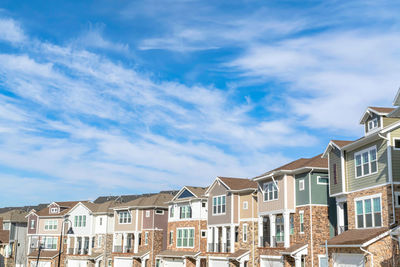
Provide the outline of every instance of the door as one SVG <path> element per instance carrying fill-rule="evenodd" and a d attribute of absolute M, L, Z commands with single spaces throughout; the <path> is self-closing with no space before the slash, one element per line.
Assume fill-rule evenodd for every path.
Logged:
<path fill-rule="evenodd" d="M 333 261 L 334 259 L 334 267 L 364 267 L 364 255 L 360 254 L 347 254 L 337 253 L 339 254 L 334 254 Z"/>
<path fill-rule="evenodd" d="M 270 244 L 270 224 L 269 217 L 265 216 L 264 218 L 263 216 L 263 241 L 262 245 L 263 247 L 267 246 L 266 243 Z"/>
<path fill-rule="evenodd" d="M 164 267 L 183 267 L 184 265 L 184 260 L 180 259 L 164 259 Z"/>
<path fill-rule="evenodd" d="M 283 267 L 284 265 L 283 260 L 281 259 L 261 259 L 261 267 Z"/>
<path fill-rule="evenodd" d="M 209 267 L 229 267 L 229 262 L 228 260 L 214 259 L 210 259 L 209 262 Z"/>
<path fill-rule="evenodd" d="M 116 258 L 114 261 L 114 266 L 117 267 L 132 267 L 132 264 L 133 260 L 128 258 L 124 259 L 125 258 Z"/>

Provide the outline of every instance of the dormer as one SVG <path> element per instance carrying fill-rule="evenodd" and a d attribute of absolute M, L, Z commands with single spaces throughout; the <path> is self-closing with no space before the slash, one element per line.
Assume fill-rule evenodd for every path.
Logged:
<path fill-rule="evenodd" d="M 360 124 L 364 125 L 365 136 L 366 135 L 376 132 L 377 131 L 398 120 L 399 120 L 399 118 L 391 116 L 391 113 L 396 110 L 395 108 L 381 107 L 368 107 L 366 111 L 364 113 L 360 121 Z"/>
<path fill-rule="evenodd" d="M 56 203 L 55 202 L 51 203 L 48 207 L 49 207 L 49 214 L 59 214 L 60 212 L 60 206 Z"/>

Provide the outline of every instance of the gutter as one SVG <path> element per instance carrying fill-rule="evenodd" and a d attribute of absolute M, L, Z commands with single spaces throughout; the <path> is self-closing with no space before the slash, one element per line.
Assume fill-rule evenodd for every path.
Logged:
<path fill-rule="evenodd" d="M 361 250 L 366 253 L 370 255 L 371 257 L 371 265 L 369 266 L 374 267 L 374 264 L 373 255 L 374 257 L 373 253 L 369 252 L 368 250 L 364 249 L 360 246 L 360 250 Z"/>

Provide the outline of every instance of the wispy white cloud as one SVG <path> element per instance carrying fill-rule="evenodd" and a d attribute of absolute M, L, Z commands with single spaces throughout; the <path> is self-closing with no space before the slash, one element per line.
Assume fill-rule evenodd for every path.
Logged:
<path fill-rule="evenodd" d="M 20 43 L 24 42 L 26 38 L 24 33 L 20 26 L 15 20 L 8 18 L 0 18 L 0 41 L 4 41 L 14 43 Z"/>

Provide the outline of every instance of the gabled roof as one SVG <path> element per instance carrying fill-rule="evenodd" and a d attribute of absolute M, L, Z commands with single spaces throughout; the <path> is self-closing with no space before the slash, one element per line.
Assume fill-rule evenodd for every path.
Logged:
<path fill-rule="evenodd" d="M 331 140 L 325 150 L 323 154 L 322 155 L 323 158 L 326 158 L 328 154 L 332 148 L 334 146 L 338 148 L 339 150 L 343 147 L 350 144 L 355 142 L 356 141 L 339 140 Z"/>
<path fill-rule="evenodd" d="M 60 213 L 52 214 L 49 211 L 49 207 L 44 208 L 37 212 L 35 213 L 39 216 L 47 216 L 56 217 L 64 215 L 69 212 L 70 209 L 80 202 L 88 202 L 86 201 L 68 201 L 64 202 L 53 202 L 65 209 L 60 209 Z"/>
<path fill-rule="evenodd" d="M 228 188 L 228 189 L 236 191 L 238 190 L 253 189 L 257 189 L 257 183 L 249 179 L 245 178 L 238 178 L 226 177 L 222 177 L 218 176 L 217 178 L 221 180 Z"/>
<path fill-rule="evenodd" d="M 171 201 L 173 197 L 173 195 L 168 193 L 161 193 L 153 195 L 142 197 L 139 198 L 126 203 L 121 204 L 114 207 L 114 209 L 125 208 L 156 208 L 168 208 L 168 206 L 167 202 Z"/>
<path fill-rule="evenodd" d="M 397 108 L 387 107 L 367 107 L 366 111 L 363 114 L 361 118 L 359 123 L 362 124 L 364 124 L 372 112 L 373 113 L 374 113 L 381 116 L 386 116 L 390 113 L 394 111 Z"/>
<path fill-rule="evenodd" d="M 165 251 L 161 251 L 157 256 L 159 257 L 172 258 L 196 258 L 200 253 L 199 251 L 195 252 L 196 251 L 183 251 L 167 250 L 163 250 Z"/>
<path fill-rule="evenodd" d="M 0 214 L 0 218 L 1 216 L 3 219 L 3 221 L 18 222 L 27 222 L 27 220 L 26 216 L 28 213 L 28 212 L 21 210 L 11 210 Z"/>
<path fill-rule="evenodd" d="M 173 198 L 171 201 L 175 201 L 179 199 L 183 192 L 187 191 L 191 193 L 193 196 L 183 198 L 182 200 L 188 199 L 199 198 L 203 197 L 206 191 L 207 191 L 207 187 L 200 187 L 188 186 L 184 186 Z"/>
<path fill-rule="evenodd" d="M 328 163 L 327 159 L 323 158 L 322 157 L 322 153 L 318 155 L 311 158 L 301 158 L 284 165 L 272 170 L 255 177 L 253 179 L 257 180 L 258 179 L 267 176 L 275 174 L 273 173 L 284 172 L 294 172 L 302 169 L 311 168 L 328 169 Z"/>
<path fill-rule="evenodd" d="M 351 229 L 344 232 L 339 235 L 334 237 L 329 240 L 328 241 L 328 246 L 332 247 L 336 247 L 349 246 L 347 247 L 356 246 L 362 246 L 369 241 L 389 231 L 389 229 L 385 227 L 381 227 L 383 228 L 361 229 Z"/>

